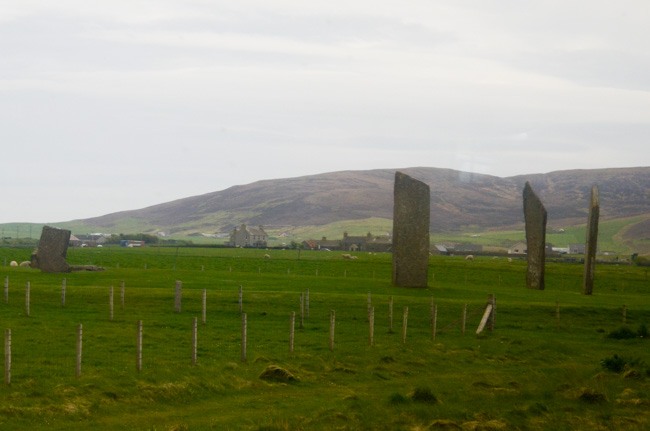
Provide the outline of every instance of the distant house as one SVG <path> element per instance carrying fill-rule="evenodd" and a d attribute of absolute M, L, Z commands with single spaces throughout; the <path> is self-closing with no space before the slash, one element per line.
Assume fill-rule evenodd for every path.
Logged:
<path fill-rule="evenodd" d="M 431 254 L 436 255 L 448 255 L 450 254 L 446 247 L 443 245 L 434 245 L 431 249 Z"/>
<path fill-rule="evenodd" d="M 527 244 L 524 242 L 518 242 L 508 249 L 508 254 L 527 254 Z"/>
<path fill-rule="evenodd" d="M 325 249 L 330 250 L 359 251 L 374 252 L 386 252 L 392 250 L 392 238 L 390 235 L 382 236 L 373 236 L 370 232 L 364 236 L 353 236 L 344 231 L 344 237 L 340 240 L 328 240 L 325 236 L 320 240 L 312 239 L 303 241 L 304 248 L 315 250 L 321 250 Z"/>
<path fill-rule="evenodd" d="M 232 246 L 260 248 L 266 247 L 268 242 L 268 237 L 262 226 L 256 227 L 248 227 L 243 222 L 239 230 L 236 227 L 230 237 L 229 245 Z"/>
<path fill-rule="evenodd" d="M 569 250 L 568 254 L 585 254 L 586 252 L 586 247 L 585 243 L 569 243 L 569 247 L 568 245 Z M 599 246 L 597 246 L 596 253 L 600 253 Z"/>

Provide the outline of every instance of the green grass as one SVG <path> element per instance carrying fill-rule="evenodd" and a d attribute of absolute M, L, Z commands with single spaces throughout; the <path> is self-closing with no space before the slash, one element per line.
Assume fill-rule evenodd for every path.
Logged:
<path fill-rule="evenodd" d="M 627 325 L 634 330 L 650 320 L 649 282 L 643 268 L 624 266 L 597 266 L 594 296 L 581 295 L 582 265 L 548 264 L 546 291 L 525 290 L 525 261 L 483 258 L 468 263 L 461 258 L 431 257 L 429 289 L 403 289 L 391 287 L 391 255 L 359 253 L 357 261 L 341 260 L 340 253 L 186 248 L 76 249 L 68 254 L 69 263 L 104 265 L 108 271 L 47 275 L 28 268 L 0 267 L 0 278 L 9 277 L 9 304 L 0 301 L 0 328 L 12 328 L 12 385 L 0 384 L 0 429 L 144 429 L 357 430 L 432 429 L 451 422 L 471 429 L 648 429 L 650 396 L 647 375 L 650 358 L 647 339 L 613 339 L 606 336 L 621 327 L 623 304 L 627 305 Z M 438 305 L 438 329 L 460 318 L 464 303 L 471 312 L 485 304 L 488 292 L 497 296 L 496 331 L 474 335 L 481 314 L 469 319 L 465 336 L 457 327 L 430 340 L 430 297 Z M 294 355 L 288 353 L 289 314 L 299 311 L 299 294 L 310 288 L 310 314 L 301 330 L 297 320 Z M 191 366 L 191 318 L 201 318 L 201 289 L 207 289 L 208 305 L 207 324 L 198 326 L 198 366 Z M 601 361 L 616 355 L 627 358 L 641 376 L 634 379 L 603 369 Z M 241 322 L 237 297 L 242 284 L 248 323 L 248 362 L 240 363 Z M 295 382 L 275 383 L 257 378 L 270 363 L 285 368 L 299 379 Z M 84 335 L 82 377 L 75 378 L 75 327 L 82 322 Z M 143 372 L 135 372 L 136 320 L 144 320 Z M 375 346 L 368 347 L 367 292 L 375 309 Z M 31 250 L 0 248 L 0 260 L 27 260 Z M 183 312 L 173 313 L 175 279 L 183 282 Z M 328 348 L 330 310 L 336 310 L 336 339 L 333 353 Z M 401 343 L 402 313 L 409 306 L 407 343 Z M 108 286 L 115 286 L 114 321 L 109 321 Z M 394 333 L 389 333 L 388 306 L 390 296 L 394 301 Z M 25 315 L 25 282 L 31 285 L 30 318 Z M 125 280 L 125 310 L 120 309 L 119 281 Z M 66 306 L 60 306 L 62 277 L 67 279 Z M 556 300 L 560 305 L 560 324 L 556 329 Z"/>

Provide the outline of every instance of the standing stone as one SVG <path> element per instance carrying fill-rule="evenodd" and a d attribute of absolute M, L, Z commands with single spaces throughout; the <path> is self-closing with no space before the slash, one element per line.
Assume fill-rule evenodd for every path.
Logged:
<path fill-rule="evenodd" d="M 545 288 L 544 276 L 545 268 L 545 240 L 547 217 L 547 212 L 541 201 L 531 188 L 530 184 L 526 182 L 523 192 L 523 201 L 525 221 L 525 226 L 527 246 L 527 263 L 526 282 L 527 288 L 541 290 Z"/>
<path fill-rule="evenodd" d="M 42 233 L 37 249 L 31 254 L 31 268 L 38 268 L 43 272 L 49 273 L 70 272 L 71 268 L 66 261 L 66 256 L 70 238 L 71 231 L 47 226 L 43 226 Z"/>
<path fill-rule="evenodd" d="M 593 290 L 595 267 L 595 259 L 597 248 L 597 244 L 599 217 L 599 191 L 597 186 L 593 186 L 591 190 L 591 197 L 590 206 L 586 231 L 586 245 L 585 256 L 584 275 L 583 294 L 591 295 Z"/>
<path fill-rule="evenodd" d="M 394 187 L 393 245 L 393 276 L 392 281 L 395 286 L 408 287 L 427 287 L 429 255 L 430 189 L 428 185 L 400 172 L 396 172 Z"/>

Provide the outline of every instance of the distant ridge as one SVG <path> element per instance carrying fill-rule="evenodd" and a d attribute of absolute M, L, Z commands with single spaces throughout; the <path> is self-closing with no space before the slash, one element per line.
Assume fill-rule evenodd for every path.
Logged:
<path fill-rule="evenodd" d="M 550 226 L 585 224 L 591 185 L 599 185 L 602 220 L 625 218 L 650 214 L 650 167 L 557 171 L 544 174 L 532 174 L 504 178 L 440 168 L 414 167 L 401 169 L 384 169 L 360 171 L 344 171 L 292 178 L 260 181 L 198 196 L 190 197 L 137 210 L 120 212 L 74 222 L 112 232 L 114 227 L 131 225 L 139 232 L 166 230 L 174 232 L 205 232 L 228 231 L 243 222 L 252 225 L 288 225 L 299 226 L 324 225 L 339 221 L 364 219 L 374 217 L 392 219 L 392 200 L 394 172 L 398 170 L 427 183 L 431 189 L 431 227 L 433 231 L 452 231 L 473 228 L 496 228 L 519 227 L 523 222 L 521 193 L 525 182 L 529 181 L 548 209 Z"/>

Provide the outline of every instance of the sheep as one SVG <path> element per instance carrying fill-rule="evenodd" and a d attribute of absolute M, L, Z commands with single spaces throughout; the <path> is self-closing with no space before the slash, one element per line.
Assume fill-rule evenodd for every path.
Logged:
<path fill-rule="evenodd" d="M 31 262 L 29 261 L 25 261 L 21 262 L 19 266 L 22 267 L 29 267 L 31 266 Z"/>
<path fill-rule="evenodd" d="M 269 259 L 272 257 L 268 254 L 265 254 L 264 257 L 264 259 Z"/>
<path fill-rule="evenodd" d="M 351 256 L 350 259 L 358 259 L 358 256 Z"/>
<path fill-rule="evenodd" d="M 509 263 L 512 262 L 512 258 L 508 258 L 507 260 Z"/>
<path fill-rule="evenodd" d="M 342 254 L 342 258 L 345 259 L 352 259 L 352 256 L 349 254 Z"/>
<path fill-rule="evenodd" d="M 18 263 L 15 261 L 11 261 L 10 264 L 11 267 L 18 267 Z"/>
<path fill-rule="evenodd" d="M 473 255 L 467 255 L 465 259 L 468 261 L 473 261 L 474 257 Z"/>

